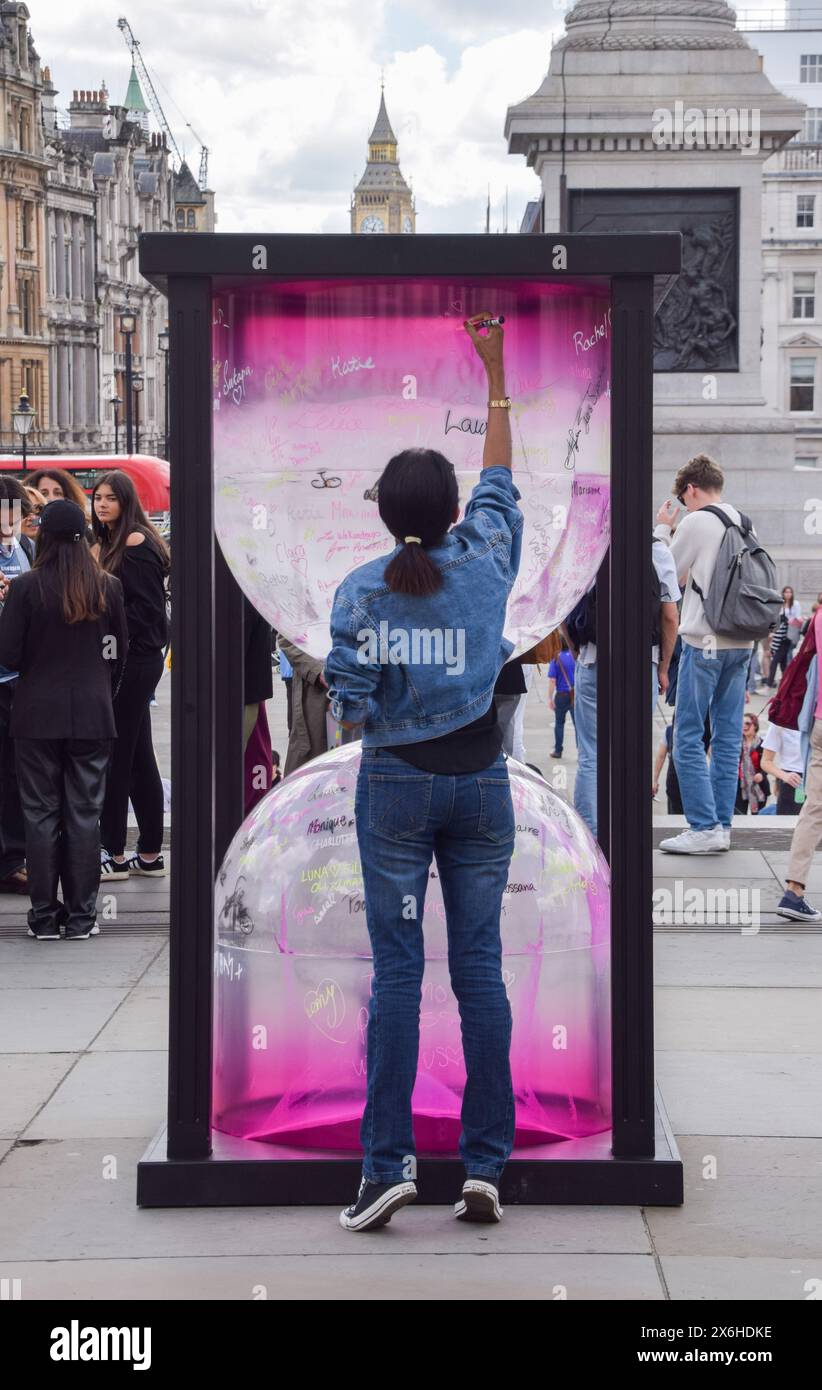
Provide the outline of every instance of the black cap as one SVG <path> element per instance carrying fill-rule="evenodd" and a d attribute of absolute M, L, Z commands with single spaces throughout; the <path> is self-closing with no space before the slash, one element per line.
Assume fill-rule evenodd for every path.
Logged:
<path fill-rule="evenodd" d="M 48 534 L 67 540 L 80 540 L 85 536 L 87 524 L 86 517 L 81 507 L 71 500 L 65 499 L 57 499 L 48 503 L 41 512 L 40 527 L 41 534 Z"/>

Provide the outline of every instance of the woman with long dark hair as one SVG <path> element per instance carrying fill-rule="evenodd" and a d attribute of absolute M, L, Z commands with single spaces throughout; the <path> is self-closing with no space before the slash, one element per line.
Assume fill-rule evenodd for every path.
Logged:
<path fill-rule="evenodd" d="M 11 714 L 18 675 L 16 670 L 9 669 L 0 660 L 0 892 L 24 895 L 28 891 L 25 864 L 25 830 L 14 763 L 14 744 L 9 732 Z M 0 474 L 0 613 L 10 584 L 31 569 L 32 550 L 25 545 L 22 531 L 32 506 L 23 485 L 9 474 Z"/>
<path fill-rule="evenodd" d="M 95 565 L 85 538 L 85 511 L 63 498 L 47 505 L 43 510 L 34 568 L 10 582 L 0 622 L 0 663 L 19 672 L 10 722 L 24 822 L 30 906 L 28 934 L 38 939 L 58 939 L 64 923 L 66 939 L 84 939 L 97 934 L 96 905 L 99 882 L 100 821 L 108 762 L 115 731 L 112 697 L 126 658 L 128 641 L 121 585 Z"/>
<path fill-rule="evenodd" d="M 380 517 L 397 543 L 393 553 L 353 570 L 336 592 L 331 619 L 332 649 L 325 667 L 334 718 L 348 728 L 362 726 L 362 757 L 354 807 L 374 968 L 367 1035 L 367 1098 L 360 1134 L 364 1152 L 361 1191 L 339 1218 L 346 1229 L 363 1230 L 386 1223 L 394 1211 L 416 1197 L 411 1097 L 417 1073 L 421 988 L 424 966 L 422 919 L 432 856 L 436 857 L 446 912 L 451 983 L 459 1005 L 467 1080 L 463 1099 L 460 1150 L 467 1176 L 455 1215 L 468 1220 L 499 1221 L 498 1182 L 513 1145 L 515 1115 L 510 1063 L 511 1012 L 501 969 L 500 910 L 515 839 L 515 817 L 493 692 L 498 673 L 514 648 L 503 636 L 506 604 L 519 567 L 523 519 L 511 473 L 511 436 L 503 366 L 503 329 L 492 325 L 485 337 L 477 330 L 484 313 L 464 323 L 487 373 L 488 405 L 482 474 L 459 525 L 458 484 L 452 464 L 435 449 L 407 449 L 389 460 L 377 486 Z"/>
<path fill-rule="evenodd" d="M 84 511 L 84 515 L 88 515 L 89 506 L 88 497 L 78 482 L 68 471 L 57 468 L 42 468 L 30 473 L 25 480 L 25 486 L 37 489 L 42 495 L 46 503 L 59 499 L 71 500 Z"/>
<path fill-rule="evenodd" d="M 162 852 L 164 794 L 152 741 L 150 702 L 162 674 L 167 631 L 165 582 L 170 568 L 168 547 L 145 515 L 131 478 L 117 470 L 104 474 L 94 488 L 92 524 L 96 542 L 93 550 L 103 570 L 117 576 L 122 583 L 129 637 L 129 655 L 114 707 L 118 737 L 112 753 L 101 825 L 103 856 L 100 873 L 104 879 L 122 879 L 133 873 L 160 877 L 166 872 Z M 132 804 L 139 830 L 136 852 L 128 861 L 125 854 L 129 798 Z"/>

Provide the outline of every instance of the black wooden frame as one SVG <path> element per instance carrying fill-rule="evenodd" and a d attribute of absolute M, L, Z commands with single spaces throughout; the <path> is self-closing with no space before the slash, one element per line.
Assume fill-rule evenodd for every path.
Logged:
<path fill-rule="evenodd" d="M 214 881 L 217 866 L 242 819 L 242 598 L 215 539 L 213 514 L 211 344 L 212 280 L 398 275 L 554 279 L 608 277 L 612 292 L 612 540 L 598 580 L 598 834 L 612 870 L 611 928 L 613 1123 L 610 1152 L 600 1142 L 559 1145 L 556 1159 L 510 1159 L 503 1175 L 502 1201 L 681 1204 L 683 1168 L 654 1083 L 651 834 L 651 679 L 624 681 L 608 653 L 649 651 L 651 640 L 650 585 L 653 312 L 656 302 L 680 269 L 681 243 L 679 233 L 489 238 L 479 235 L 383 237 L 156 233 L 140 237 L 139 269 L 169 300 L 171 421 L 171 505 L 174 570 L 172 705 L 173 866 L 171 878 L 170 1001 L 168 1124 L 139 1164 L 137 1201 L 145 1206 L 339 1203 L 351 1199 L 359 1179 L 360 1161 L 352 1155 L 295 1160 L 270 1157 L 270 1146 L 225 1140 L 211 1130 Z M 462 1168 L 457 1159 L 421 1159 L 417 1168 L 421 1201 L 453 1202 Z"/>

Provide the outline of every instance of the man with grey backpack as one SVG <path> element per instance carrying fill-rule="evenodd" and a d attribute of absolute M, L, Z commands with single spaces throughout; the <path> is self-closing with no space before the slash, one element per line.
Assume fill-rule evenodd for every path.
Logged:
<path fill-rule="evenodd" d="M 710 854 L 729 850 L 731 822 L 735 805 L 747 673 L 753 642 L 766 636 L 776 620 L 783 600 L 777 590 L 774 563 L 759 543 L 749 518 L 721 499 L 724 477 L 718 465 L 703 453 L 691 459 L 677 474 L 672 492 L 687 513 L 673 531 L 679 509 L 666 502 L 657 514 L 655 536 L 669 544 L 684 598 L 680 620 L 682 648 L 678 674 L 673 756 L 689 829 L 662 842 L 660 848 L 671 853 Z M 706 715 L 711 718 L 711 763 L 707 760 L 703 739 Z"/>

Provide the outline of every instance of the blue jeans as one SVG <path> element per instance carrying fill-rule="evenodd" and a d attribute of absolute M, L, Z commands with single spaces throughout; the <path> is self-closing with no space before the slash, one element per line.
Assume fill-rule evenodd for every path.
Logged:
<path fill-rule="evenodd" d="M 707 655 L 702 649 L 683 641 L 677 684 L 673 753 L 685 815 L 692 830 L 705 830 L 720 825 L 730 828 L 736 799 L 742 734 L 742 724 L 750 648 L 723 649 Z M 703 743 L 705 717 L 709 712 L 711 730 L 710 771 Z"/>
<path fill-rule="evenodd" d="M 387 750 L 363 750 L 354 802 L 364 886 L 367 925 L 373 953 L 373 973 L 367 1032 L 367 1098 L 361 1126 L 364 1177 L 375 1182 L 398 1182 L 413 1176 L 415 1155 L 411 1101 L 418 1065 L 420 1009 L 424 965 L 423 912 L 432 856 L 436 858 L 446 912 L 449 974 L 458 1005 L 467 1078 L 462 1102 L 459 1150 L 468 1175 L 497 1181 L 514 1144 L 515 1113 L 510 1061 L 512 1014 L 502 974 L 500 911 L 515 839 L 515 820 L 505 755 L 479 774 L 439 775 L 420 771 Z"/>
<path fill-rule="evenodd" d="M 575 672 L 575 727 L 578 755 L 578 765 L 574 793 L 574 805 L 595 837 L 597 832 L 597 665 L 585 666 L 578 663 Z"/>
<path fill-rule="evenodd" d="M 571 691 L 557 691 L 554 698 L 555 714 L 554 751 L 561 755 L 563 751 L 564 731 L 566 717 L 570 712 L 571 720 L 575 724 L 574 706 L 571 702 Z"/>

